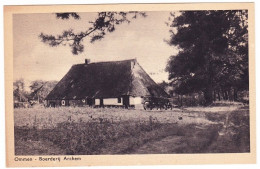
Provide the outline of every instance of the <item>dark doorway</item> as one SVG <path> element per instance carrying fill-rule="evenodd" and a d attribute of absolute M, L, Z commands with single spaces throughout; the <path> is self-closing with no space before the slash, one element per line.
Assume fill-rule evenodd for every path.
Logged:
<path fill-rule="evenodd" d="M 87 98 L 87 105 L 92 106 L 94 104 L 94 100 L 91 98 Z"/>
<path fill-rule="evenodd" d="M 56 103 L 54 102 L 50 102 L 49 105 L 49 107 L 56 107 Z"/>
<path fill-rule="evenodd" d="M 122 97 L 123 99 L 123 105 L 126 107 L 124 108 L 128 108 L 130 104 L 129 101 L 129 96 L 124 96 Z"/>
<path fill-rule="evenodd" d="M 103 98 L 100 98 L 100 106 L 103 107 L 104 105 Z"/>

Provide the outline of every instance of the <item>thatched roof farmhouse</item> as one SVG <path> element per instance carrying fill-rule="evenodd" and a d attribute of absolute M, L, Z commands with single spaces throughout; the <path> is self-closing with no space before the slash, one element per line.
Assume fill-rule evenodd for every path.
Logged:
<path fill-rule="evenodd" d="M 106 62 L 89 63 L 88 59 L 84 64 L 73 65 L 67 74 L 63 77 L 46 98 L 47 105 L 52 107 L 59 106 L 85 105 L 94 106 L 114 105 L 119 106 L 132 106 L 134 107 L 142 104 L 142 98 L 147 96 L 152 97 L 168 97 L 168 94 L 154 82 L 151 78 L 138 63 L 135 59 L 129 60 Z"/>

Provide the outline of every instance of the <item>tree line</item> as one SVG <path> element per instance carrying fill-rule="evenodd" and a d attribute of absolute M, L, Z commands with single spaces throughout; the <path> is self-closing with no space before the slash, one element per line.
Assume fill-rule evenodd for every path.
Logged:
<path fill-rule="evenodd" d="M 238 91 L 250 90 L 249 89 L 248 56 L 248 12 L 245 10 L 219 10 L 215 11 L 183 11 L 179 13 L 171 13 L 171 17 L 172 21 L 169 23 L 171 35 L 168 44 L 178 48 L 178 54 L 171 56 L 166 67 L 166 71 L 169 72 L 169 79 L 176 93 L 182 95 L 193 93 L 198 93 L 202 92 L 205 100 L 205 104 L 207 105 L 211 104 L 214 100 L 231 100 L 238 101 Z"/>
<path fill-rule="evenodd" d="M 13 84 L 13 90 L 14 102 L 24 102 L 33 101 L 39 103 L 43 103 L 45 98 L 49 93 L 55 86 L 58 82 L 56 81 L 51 81 L 35 80 L 31 82 L 27 90 L 26 88 L 24 79 L 17 79 L 19 80 L 15 80 Z"/>

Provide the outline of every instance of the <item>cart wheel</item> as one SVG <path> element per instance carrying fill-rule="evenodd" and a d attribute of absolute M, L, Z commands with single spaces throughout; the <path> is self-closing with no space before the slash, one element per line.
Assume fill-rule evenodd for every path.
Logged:
<path fill-rule="evenodd" d="M 149 108 L 148 104 L 149 106 L 149 102 L 144 102 L 143 104 L 144 110 L 147 110 Z"/>

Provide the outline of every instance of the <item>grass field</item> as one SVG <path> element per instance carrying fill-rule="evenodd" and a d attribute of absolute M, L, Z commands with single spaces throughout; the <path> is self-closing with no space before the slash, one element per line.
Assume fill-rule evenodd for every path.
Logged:
<path fill-rule="evenodd" d="M 17 109 L 14 110 L 15 136 L 15 155 L 68 155 L 99 154 L 140 154 L 179 153 L 225 153 L 246 152 L 250 152 L 249 125 L 249 111 L 247 106 L 237 105 L 232 106 L 212 107 L 201 107 L 181 109 L 165 110 L 161 111 L 157 110 L 146 111 L 142 110 L 130 110 L 115 108 L 98 108 L 96 109 L 84 107 L 39 108 Z"/>

